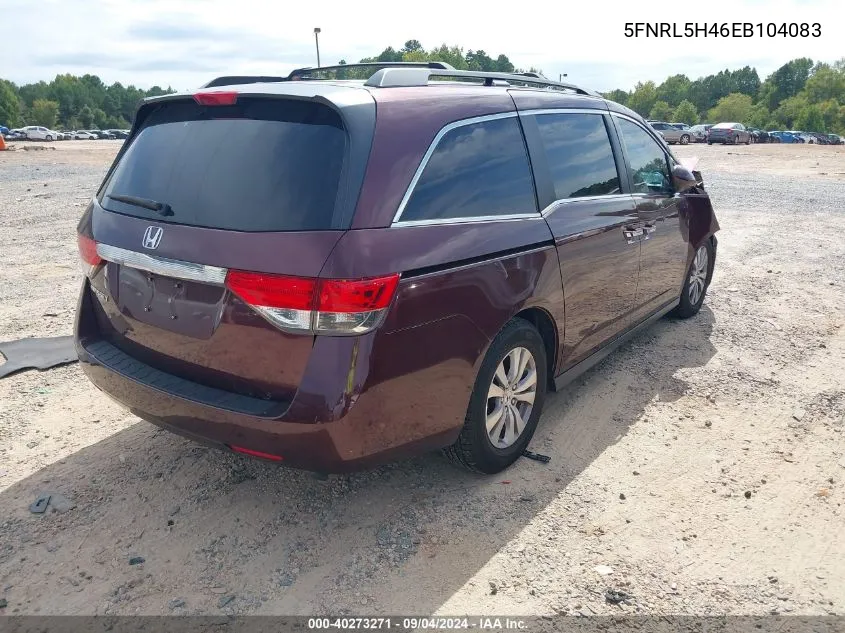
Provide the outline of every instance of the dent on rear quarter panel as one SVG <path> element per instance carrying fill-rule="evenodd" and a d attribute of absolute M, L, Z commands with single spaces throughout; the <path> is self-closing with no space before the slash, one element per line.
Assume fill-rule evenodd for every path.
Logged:
<path fill-rule="evenodd" d="M 325 277 L 366 277 L 398 272 L 404 274 L 384 324 L 376 331 L 369 358 L 358 354 L 358 363 L 366 363 L 365 397 L 355 404 L 355 413 L 370 421 L 376 436 L 406 443 L 430 436 L 439 436 L 444 446 L 461 428 L 479 365 L 493 337 L 514 314 L 527 307 L 538 307 L 549 313 L 562 329 L 564 304 L 558 262 L 548 226 L 538 214 L 536 219 L 463 224 L 449 224 L 350 231 L 342 238 L 330 256 L 322 273 Z M 512 249 L 522 249 L 521 253 L 501 254 Z"/>

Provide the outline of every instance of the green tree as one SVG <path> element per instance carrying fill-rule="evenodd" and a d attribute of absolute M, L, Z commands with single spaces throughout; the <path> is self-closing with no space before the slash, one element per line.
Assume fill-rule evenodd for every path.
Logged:
<path fill-rule="evenodd" d="M 643 116 L 647 116 L 657 100 L 657 93 L 655 83 L 651 81 L 637 83 L 633 92 L 630 96 L 628 100 L 627 106 Z"/>
<path fill-rule="evenodd" d="M 42 126 L 49 128 L 53 128 L 56 124 L 58 120 L 59 110 L 59 105 L 57 102 L 45 99 L 36 99 L 33 103 L 29 110 L 30 124 Z"/>
<path fill-rule="evenodd" d="M 496 71 L 500 72 L 511 73 L 514 71 L 514 66 L 506 55 L 501 54 L 497 57 L 496 62 Z"/>
<path fill-rule="evenodd" d="M 811 132 L 826 132 L 824 120 L 819 107 L 815 105 L 809 105 L 801 111 L 795 121 L 795 127 L 800 130 Z"/>
<path fill-rule="evenodd" d="M 687 76 L 682 74 L 679 74 L 668 77 L 661 85 L 657 87 L 657 98 L 666 102 L 671 106 L 676 107 L 682 101 L 686 99 L 691 82 Z"/>
<path fill-rule="evenodd" d="M 93 111 L 93 123 L 95 128 L 99 129 L 103 129 L 107 128 L 108 116 L 104 111 L 96 107 Z"/>
<path fill-rule="evenodd" d="M 751 127 L 766 129 L 770 129 L 769 124 L 771 119 L 771 115 L 764 103 L 760 102 L 753 106 L 746 120 L 741 121 Z"/>
<path fill-rule="evenodd" d="M 625 90 L 616 89 L 604 94 L 605 98 L 618 103 L 622 105 L 626 105 L 629 99 L 629 95 Z"/>
<path fill-rule="evenodd" d="M 89 129 L 92 127 L 94 119 L 94 114 L 93 110 L 90 105 L 86 105 L 78 112 L 77 117 L 81 124 L 81 129 Z"/>
<path fill-rule="evenodd" d="M 818 64 L 814 69 L 812 74 L 806 82 L 804 90 L 810 103 L 819 103 L 831 99 L 843 98 L 845 95 L 845 69 L 838 70 L 827 64 Z"/>
<path fill-rule="evenodd" d="M 5 80 L 0 80 L 0 124 L 12 128 L 22 125 L 21 112 L 21 105 L 15 85 Z"/>
<path fill-rule="evenodd" d="M 760 90 L 760 99 L 765 100 L 768 108 L 773 111 L 782 101 L 798 94 L 804 87 L 809 77 L 813 62 L 810 58 L 798 58 L 791 61 L 779 68 L 767 78 Z"/>
<path fill-rule="evenodd" d="M 698 124 L 699 116 L 694 104 L 690 101 L 685 99 L 678 104 L 673 113 L 672 117 L 675 122 L 681 122 L 690 125 Z"/>
<path fill-rule="evenodd" d="M 670 105 L 665 101 L 657 100 L 649 111 L 649 119 L 664 121 L 671 117 L 672 111 Z"/>
<path fill-rule="evenodd" d="M 722 122 L 741 122 L 747 120 L 752 111 L 752 98 L 748 95 L 737 93 L 733 93 L 721 98 L 720 98 L 716 105 L 709 111 L 708 115 L 709 119 L 715 123 Z"/>
<path fill-rule="evenodd" d="M 406 41 L 403 47 L 400 51 L 400 53 L 409 53 L 424 50 L 422 45 L 419 41 L 415 39 L 410 40 Z"/>

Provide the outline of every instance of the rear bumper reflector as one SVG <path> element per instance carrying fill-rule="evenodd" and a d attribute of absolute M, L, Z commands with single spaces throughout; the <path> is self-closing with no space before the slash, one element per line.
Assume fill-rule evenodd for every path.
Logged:
<path fill-rule="evenodd" d="M 278 462 L 283 460 L 282 456 L 267 453 L 234 445 L 227 445 L 232 451 L 249 456 Z"/>

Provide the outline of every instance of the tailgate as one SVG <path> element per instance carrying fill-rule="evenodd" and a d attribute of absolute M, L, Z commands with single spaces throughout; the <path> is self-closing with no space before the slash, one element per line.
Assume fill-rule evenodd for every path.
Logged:
<path fill-rule="evenodd" d="M 172 100 L 144 107 L 130 140 L 80 223 L 80 239 L 91 239 L 102 265 L 88 272 L 93 305 L 101 338 L 150 367 L 197 383 L 258 398 L 275 399 L 290 398 L 296 390 L 310 358 L 314 335 L 282 331 L 223 285 L 230 270 L 316 278 L 351 218 L 346 212 L 358 193 L 349 176 L 350 137 L 340 114 L 328 105 L 306 100 L 233 96 L 209 105 L 193 100 Z"/>

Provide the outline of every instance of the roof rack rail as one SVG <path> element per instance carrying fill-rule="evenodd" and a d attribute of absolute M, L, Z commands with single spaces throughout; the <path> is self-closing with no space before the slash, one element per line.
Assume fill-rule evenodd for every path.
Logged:
<path fill-rule="evenodd" d="M 446 62 L 433 61 L 429 62 L 367 62 L 314 67 L 306 67 L 293 70 L 286 78 L 288 80 L 293 80 L 305 78 L 314 73 L 329 71 L 349 70 L 360 69 L 372 69 L 376 70 L 388 68 L 398 68 L 405 69 L 410 68 L 452 70 L 455 68 Z"/>
<path fill-rule="evenodd" d="M 284 77 L 270 76 L 220 76 L 200 87 L 204 88 L 208 88 L 231 85 L 246 84 L 252 83 L 279 82 L 284 80 Z"/>
<path fill-rule="evenodd" d="M 502 85 L 498 82 L 506 81 L 509 85 L 520 84 L 562 90 L 571 90 L 578 94 L 593 96 L 601 96 L 596 92 L 590 91 L 573 84 L 550 80 L 536 73 L 510 73 L 458 70 L 454 69 L 422 68 L 384 68 L 376 71 L 364 84 L 371 87 L 397 87 L 422 86 L 426 85 L 431 77 L 448 77 L 474 79 L 484 79 L 484 86 Z"/>

